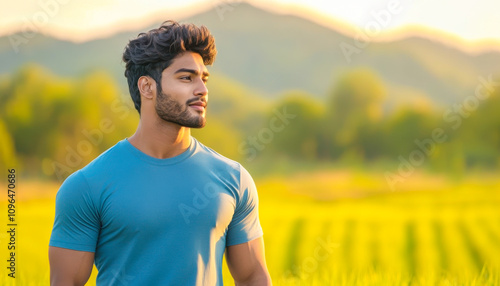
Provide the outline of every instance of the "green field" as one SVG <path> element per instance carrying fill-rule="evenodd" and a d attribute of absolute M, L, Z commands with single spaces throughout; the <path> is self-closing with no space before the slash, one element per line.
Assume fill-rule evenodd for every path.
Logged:
<path fill-rule="evenodd" d="M 460 180 L 422 174 L 415 174 L 401 185 L 397 191 L 389 191 L 384 176 L 377 173 L 350 171 L 326 170 L 265 177 L 256 179 L 260 195 L 261 222 L 265 232 L 266 254 L 269 269 L 275 285 L 500 285 L 500 180 L 491 175 L 471 175 Z M 47 249 L 54 213 L 54 196 L 58 185 L 38 182 L 25 182 L 21 180 L 18 185 L 17 220 L 17 284 L 5 274 L 0 278 L 1 285 L 48 285 L 49 273 Z M 3 262 L 7 257 L 6 230 L 0 234 L 2 243 L 0 254 Z M 231 278 L 225 268 L 225 285 L 233 285 Z M 7 214 L 5 198 L 2 198 L 1 212 Z M 95 285 L 95 271 L 88 285 Z"/>

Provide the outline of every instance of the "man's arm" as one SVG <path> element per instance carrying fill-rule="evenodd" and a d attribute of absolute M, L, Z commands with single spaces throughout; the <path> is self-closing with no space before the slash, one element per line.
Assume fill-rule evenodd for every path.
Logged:
<path fill-rule="evenodd" d="M 261 286 L 272 285 L 270 276 L 268 272 L 265 259 L 265 255 L 263 238 L 261 237 L 245 243 L 229 246 L 226 248 L 226 259 L 228 267 L 235 281 L 236 286 L 256 285 Z"/>
<path fill-rule="evenodd" d="M 53 286 L 76 286 L 85 285 L 91 274 L 94 261 L 94 252 L 79 251 L 50 246 L 49 249 L 50 275 L 50 285 Z"/>

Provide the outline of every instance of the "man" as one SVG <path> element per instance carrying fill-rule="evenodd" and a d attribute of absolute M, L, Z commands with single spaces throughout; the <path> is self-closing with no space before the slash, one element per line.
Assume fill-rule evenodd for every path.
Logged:
<path fill-rule="evenodd" d="M 69 176 L 57 193 L 55 221 L 50 241 L 49 254 L 51 273 L 51 285 L 84 285 L 89 278 L 94 262 L 98 270 L 97 285 L 222 285 L 222 259 L 225 251 L 228 267 L 237 285 L 272 285 L 265 261 L 262 231 L 258 216 L 258 199 L 255 186 L 249 174 L 241 165 L 218 154 L 190 136 L 190 128 L 204 127 L 208 96 L 206 84 L 209 74 L 205 66 L 213 63 L 216 53 L 214 38 L 207 28 L 167 21 L 159 28 L 142 34 L 129 42 L 123 54 L 130 93 L 140 117 L 138 128 L 131 138 L 122 140 L 82 169 Z"/>

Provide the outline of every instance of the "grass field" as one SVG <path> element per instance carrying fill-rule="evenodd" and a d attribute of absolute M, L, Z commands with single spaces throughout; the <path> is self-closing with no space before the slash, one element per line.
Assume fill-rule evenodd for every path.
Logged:
<path fill-rule="evenodd" d="M 484 175 L 471 175 L 460 180 L 422 174 L 415 174 L 394 191 L 389 191 L 384 176 L 377 173 L 351 171 L 325 170 L 319 171 L 262 177 L 257 180 L 260 196 L 261 222 L 265 232 L 266 254 L 269 269 L 275 285 L 500 285 L 500 178 Z M 6 276 L 6 267 L 2 266 L 0 285 L 48 285 L 49 273 L 47 254 L 48 243 L 54 214 L 54 198 L 58 185 L 53 183 L 25 182 L 21 179 L 18 184 L 17 220 L 17 271 L 15 280 Z M 7 236 L 6 229 L 0 233 L 1 243 L 0 257 L 3 262 L 8 258 L 6 243 Z M 225 285 L 233 285 L 227 269 L 225 269 Z M 1 212 L 7 214 L 5 196 L 1 200 Z M 95 285 L 96 270 L 87 285 Z"/>

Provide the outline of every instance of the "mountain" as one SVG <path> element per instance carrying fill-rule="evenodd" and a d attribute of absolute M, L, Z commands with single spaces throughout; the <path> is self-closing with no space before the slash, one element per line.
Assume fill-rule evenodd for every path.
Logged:
<path fill-rule="evenodd" d="M 245 3 L 240 3 L 222 12 L 216 8 L 180 21 L 206 25 L 215 36 L 218 52 L 216 63 L 209 69 L 216 73 L 225 75 L 242 83 L 266 97 L 274 98 L 289 90 L 304 90 L 320 98 L 326 97 L 339 75 L 347 70 L 366 66 L 377 72 L 387 85 L 390 97 L 394 101 L 406 102 L 413 96 L 424 96 L 437 105 L 446 106 L 462 100 L 465 96 L 473 94 L 478 81 L 478 76 L 487 77 L 491 74 L 500 74 L 500 52 L 488 52 L 475 55 L 423 38 L 413 37 L 391 42 L 368 41 L 365 47 L 357 46 L 354 39 L 333 30 L 296 16 L 276 14 L 262 10 Z M 8 37 L 0 37 L 0 73 L 10 73 L 28 62 L 36 62 L 61 75 L 76 76 L 95 69 L 107 69 L 126 90 L 126 81 L 123 75 L 124 65 L 121 61 L 122 52 L 128 40 L 135 37 L 138 33 L 146 29 L 117 34 L 108 38 L 79 43 L 68 42 L 37 34 L 19 46 L 19 52 L 15 52 Z M 348 58 L 345 53 L 346 49 L 353 53 Z M 16 33 L 15 37 L 24 35 Z"/>

